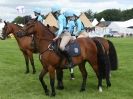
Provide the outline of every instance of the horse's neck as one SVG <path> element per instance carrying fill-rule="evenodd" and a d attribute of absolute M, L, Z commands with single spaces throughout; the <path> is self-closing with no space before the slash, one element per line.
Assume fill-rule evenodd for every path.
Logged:
<path fill-rule="evenodd" d="M 40 53 L 41 53 L 48 49 L 48 47 L 50 43 L 50 42 L 45 40 L 43 37 L 39 38 L 37 34 L 33 35 L 35 36 L 35 42 L 38 49 Z"/>
<path fill-rule="evenodd" d="M 17 37 L 17 34 L 16 33 L 20 30 L 19 27 L 15 26 L 13 27 L 12 28 L 13 32 L 12 33 L 17 41 L 18 42 L 20 42 L 21 38 Z"/>
<path fill-rule="evenodd" d="M 37 31 L 37 33 L 35 34 L 36 42 L 37 46 L 38 45 L 40 53 L 41 52 L 42 52 L 46 50 L 47 48 L 48 50 L 48 46 L 51 42 L 54 37 L 54 36 L 51 35 L 53 34 L 47 33 L 51 31 L 46 30 L 45 29 L 42 25 Z"/>

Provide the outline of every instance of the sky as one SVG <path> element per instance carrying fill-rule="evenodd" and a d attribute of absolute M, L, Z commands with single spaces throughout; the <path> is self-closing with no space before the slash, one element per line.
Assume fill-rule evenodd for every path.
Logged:
<path fill-rule="evenodd" d="M 38 7 L 42 9 L 42 14 L 46 14 L 52 10 L 50 9 L 52 5 L 57 4 L 61 5 L 62 9 L 62 11 L 65 11 L 67 9 L 73 9 L 75 11 L 80 11 L 78 12 L 86 11 L 90 9 L 94 12 L 100 12 L 106 9 L 110 9 L 114 8 L 123 10 L 133 8 L 133 0 L 0 0 L 0 18 L 2 18 L 2 19 L 7 21 L 11 21 L 16 17 L 19 15 L 20 16 L 28 15 L 32 15 L 33 16 L 34 12 L 33 14 L 33 9 L 36 7 Z M 24 6 L 25 12 L 24 14 L 21 14 L 17 12 L 16 7 L 19 6 Z"/>

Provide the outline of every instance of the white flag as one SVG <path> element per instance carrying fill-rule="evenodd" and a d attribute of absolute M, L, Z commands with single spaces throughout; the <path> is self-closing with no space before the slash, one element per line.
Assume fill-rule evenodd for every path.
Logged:
<path fill-rule="evenodd" d="M 17 6 L 16 9 L 19 14 L 21 14 L 25 13 L 25 11 L 24 6 Z"/>

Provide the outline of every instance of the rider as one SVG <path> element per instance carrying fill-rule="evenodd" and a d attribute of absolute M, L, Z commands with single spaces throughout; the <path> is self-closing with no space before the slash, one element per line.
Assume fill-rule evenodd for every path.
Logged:
<path fill-rule="evenodd" d="M 67 27 L 70 33 L 71 33 L 72 39 L 76 39 L 77 38 L 73 35 L 75 24 L 73 20 L 72 20 L 74 16 L 74 14 L 72 10 L 69 10 L 65 11 L 64 15 L 65 15 L 67 22 Z M 69 68 L 71 77 L 71 80 L 74 80 L 75 79 L 74 72 L 73 68 L 71 68 L 73 67 Z M 72 60 L 72 59 L 71 58 L 71 60 Z"/>
<path fill-rule="evenodd" d="M 67 44 L 71 39 L 71 35 L 69 31 L 66 26 L 66 18 L 63 13 L 62 15 L 61 12 L 61 7 L 58 5 L 54 5 L 54 7 L 53 5 L 51 9 L 52 11 L 53 16 L 54 15 L 58 22 L 58 26 L 59 30 L 55 33 L 56 35 L 56 36 L 53 40 L 55 41 L 59 38 L 61 38 L 61 42 L 59 47 L 60 49 L 65 55 L 67 59 L 70 66 L 71 68 L 72 66 L 72 59 L 69 55 L 65 49 L 65 47 Z"/>
<path fill-rule="evenodd" d="M 71 33 L 72 39 L 74 39 L 74 33 L 73 35 L 75 24 L 75 22 L 73 20 L 74 14 L 72 10 L 68 10 L 64 12 L 66 13 L 65 14 L 67 21 L 67 27 L 70 33 Z"/>
<path fill-rule="evenodd" d="M 78 38 L 82 37 L 86 37 L 87 36 L 87 32 L 86 34 L 84 27 L 85 29 L 84 25 L 80 19 L 81 18 L 79 18 L 81 13 L 77 13 L 79 12 L 75 13 L 74 12 L 74 17 L 75 15 L 74 19 L 76 27 L 76 32 L 75 30 L 74 35 L 78 37 Z"/>
<path fill-rule="evenodd" d="M 38 17 L 38 19 L 37 20 L 41 22 L 43 22 L 43 19 L 41 15 L 41 9 L 39 8 L 35 8 L 33 11 L 36 17 Z"/>
<path fill-rule="evenodd" d="M 43 23 L 43 19 L 41 15 L 41 9 L 39 8 L 35 8 L 33 11 L 34 13 L 37 18 L 37 20 Z M 35 52 L 38 50 L 34 39 L 35 39 L 33 35 L 32 36 L 32 41 L 31 45 Z"/>

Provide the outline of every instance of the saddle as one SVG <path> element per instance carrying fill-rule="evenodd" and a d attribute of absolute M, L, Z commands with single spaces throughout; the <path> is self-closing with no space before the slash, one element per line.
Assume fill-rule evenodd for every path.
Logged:
<path fill-rule="evenodd" d="M 75 40 L 71 40 L 65 47 L 65 51 L 69 54 L 69 56 L 73 57 L 78 56 L 81 54 L 81 51 L 79 43 Z M 60 55 L 64 53 L 60 50 L 59 46 L 61 41 L 61 38 L 57 40 L 56 41 L 51 43 L 51 49 L 53 49 L 56 53 Z"/>

